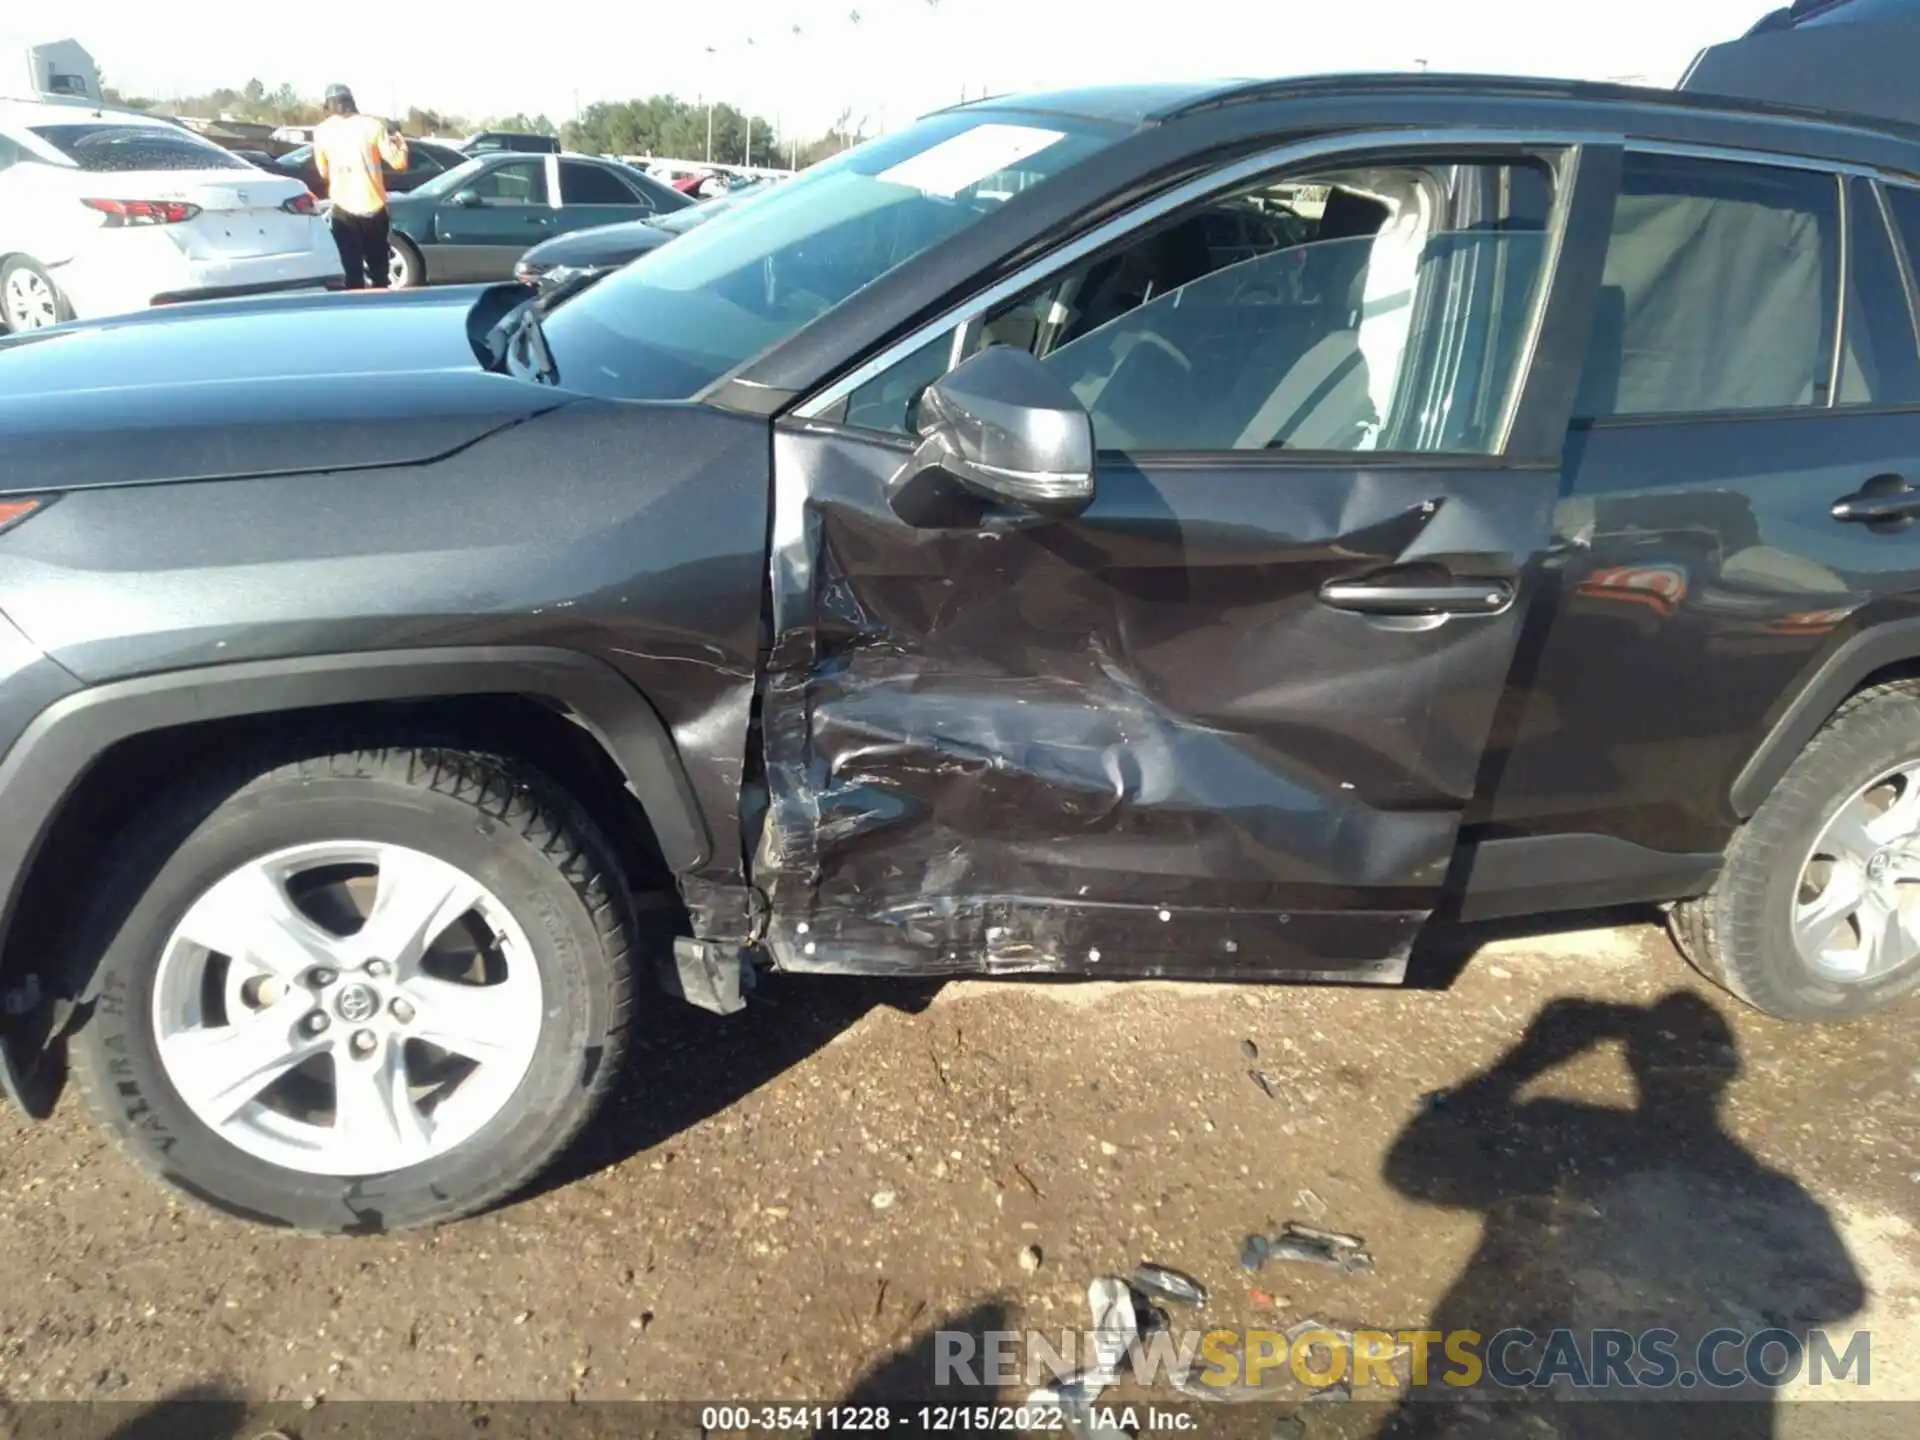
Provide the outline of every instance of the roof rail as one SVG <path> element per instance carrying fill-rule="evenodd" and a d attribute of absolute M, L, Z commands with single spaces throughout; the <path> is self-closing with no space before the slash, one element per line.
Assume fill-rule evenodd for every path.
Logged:
<path fill-rule="evenodd" d="M 1920 141 L 1920 124 L 1877 115 L 1853 113 L 1701 91 L 1630 86 L 1615 83 L 1515 76 L 1414 72 L 1384 72 L 1322 75 L 1247 82 L 1209 93 L 1164 113 L 1168 119 L 1231 105 L 1340 94 L 1362 89 L 1375 93 L 1495 95 L 1528 98 L 1623 102 L 1696 111 L 1719 111 L 1791 120 Z"/>

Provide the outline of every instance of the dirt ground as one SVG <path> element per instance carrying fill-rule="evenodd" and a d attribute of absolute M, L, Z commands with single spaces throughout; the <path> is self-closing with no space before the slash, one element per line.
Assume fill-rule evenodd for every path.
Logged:
<path fill-rule="evenodd" d="M 369 1239 L 295 1239 L 210 1215 L 140 1178 L 97 1135 L 71 1094 L 47 1125 L 0 1119 L 0 1398 L 150 1400 L 202 1387 L 254 1401 L 628 1399 L 817 1401 L 928 1390 L 928 1337 L 937 1329 L 1084 1328 L 1089 1280 L 1151 1259 L 1194 1274 L 1212 1289 L 1205 1325 L 1285 1327 L 1307 1318 L 1370 1326 L 1661 1323 L 1680 1315 L 1753 1331 L 1774 1324 L 1872 1330 L 1872 1398 L 1920 1400 L 1920 1008 L 1833 1030 L 1768 1022 L 1698 981 L 1650 924 L 1493 942 L 1422 962 L 1433 988 L 1407 990 L 971 982 L 932 987 L 813 980 L 777 982 L 733 1021 L 661 1005 L 642 1025 L 630 1081 L 575 1154 L 530 1198 L 438 1232 Z M 1371 1275 L 1272 1261 L 1254 1275 L 1238 1264 L 1244 1237 L 1292 1218 L 1359 1234 L 1377 1262 Z M 1508 1080 L 1495 1067 L 1551 1004 L 1551 1009 Z"/>

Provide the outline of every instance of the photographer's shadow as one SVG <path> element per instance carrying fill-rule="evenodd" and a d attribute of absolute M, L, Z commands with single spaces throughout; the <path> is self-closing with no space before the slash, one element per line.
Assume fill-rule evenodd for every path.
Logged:
<path fill-rule="evenodd" d="M 1394 1437 L 1491 1435 L 1769 1437 L 1775 1434 L 1773 1392 L 1762 1383 L 1725 1389 L 1680 1377 L 1694 1372 L 1701 1341 L 1716 1331 L 1787 1331 L 1804 1350 L 1811 1330 L 1841 1323 L 1864 1304 L 1864 1286 L 1827 1212 L 1796 1180 L 1763 1164 L 1723 1129 L 1719 1107 L 1740 1066 L 1731 1030 L 1717 1010 L 1698 995 L 1679 991 L 1648 1007 L 1573 1000 L 1550 1003 L 1502 1060 L 1456 1089 L 1437 1095 L 1401 1133 L 1386 1160 L 1385 1179 L 1401 1194 L 1435 1206 L 1478 1210 L 1485 1224 L 1476 1252 L 1429 1320 L 1441 1332 L 1526 1330 L 1539 1339 L 1505 1349 L 1512 1375 L 1542 1368 L 1553 1331 L 1573 1332 L 1581 1360 L 1592 1366 L 1595 1330 L 1676 1332 L 1673 1383 L 1624 1389 L 1596 1371 L 1583 1388 L 1569 1384 L 1565 1364 L 1551 1386 L 1503 1389 L 1486 1377 L 1472 1390 L 1444 1378 L 1461 1372 L 1435 1347 L 1425 1387 L 1416 1386 L 1381 1433 Z M 1520 1098 L 1529 1083 L 1609 1040 L 1621 1043 L 1639 1091 L 1631 1110 L 1563 1098 Z M 1740 1367 L 1743 1345 L 1725 1345 L 1713 1353 L 1722 1377 Z M 1601 1403 L 1517 1407 L 1517 1402 L 1576 1396 Z M 1636 1353 L 1626 1368 L 1642 1377 L 1659 1368 Z M 1775 1344 L 1765 1362 L 1778 1371 L 1787 1353 Z M 1834 1334 L 1834 1354 L 1844 1353 L 1848 1336 Z"/>

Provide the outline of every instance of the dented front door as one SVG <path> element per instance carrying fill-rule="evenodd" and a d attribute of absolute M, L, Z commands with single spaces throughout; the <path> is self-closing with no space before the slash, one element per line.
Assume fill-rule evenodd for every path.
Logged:
<path fill-rule="evenodd" d="M 911 440 L 838 423 L 788 420 L 775 431 L 774 644 L 761 719 L 770 801 L 755 860 L 770 906 L 767 942 L 782 967 L 880 973 L 1014 971 L 1207 977 L 1399 978 L 1417 929 L 1440 896 L 1519 635 L 1559 484 L 1558 464 L 1451 455 L 1309 454 L 1268 448 L 1224 454 L 1100 455 L 1094 504 L 1072 522 L 1000 514 L 973 529 L 913 529 L 887 508 L 886 482 L 911 457 Z"/>

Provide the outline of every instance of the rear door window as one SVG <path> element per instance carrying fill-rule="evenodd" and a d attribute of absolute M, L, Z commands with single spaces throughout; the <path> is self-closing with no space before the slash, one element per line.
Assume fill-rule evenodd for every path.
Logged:
<path fill-rule="evenodd" d="M 113 172 L 250 169 L 248 163 L 224 149 L 189 132 L 170 126 L 125 124 L 72 124 L 34 128 L 32 133 L 62 153 L 85 172 Z"/>
<path fill-rule="evenodd" d="M 1835 176 L 1814 171 L 1638 152 L 1627 157 L 1577 415 L 1593 418 L 1825 406 L 1829 402 L 1839 287 L 1839 184 Z"/>
<path fill-rule="evenodd" d="M 618 177 L 601 167 L 577 161 L 561 161 L 560 166 L 561 201 L 563 205 L 636 206 L 640 203 L 631 189 Z"/>
<path fill-rule="evenodd" d="M 1906 274 L 1914 280 L 1916 288 L 1920 288 L 1920 190 L 1903 185 L 1888 184 L 1882 190 L 1906 264 Z"/>
<path fill-rule="evenodd" d="M 1916 348 L 1913 305 L 1874 184 L 1858 177 L 1848 183 L 1849 250 L 1839 398 L 1841 405 L 1904 405 L 1920 403 L 1920 349 Z"/>

